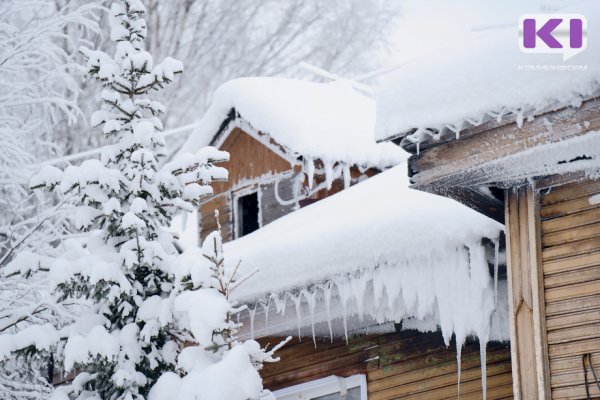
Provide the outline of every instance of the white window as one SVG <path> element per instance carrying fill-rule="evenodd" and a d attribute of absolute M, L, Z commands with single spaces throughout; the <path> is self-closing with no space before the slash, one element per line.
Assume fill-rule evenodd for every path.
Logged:
<path fill-rule="evenodd" d="M 273 392 L 277 400 L 367 400 L 367 392 L 366 379 L 365 375 L 354 375 L 347 378 L 335 376 L 331 376 L 286 388 Z"/>

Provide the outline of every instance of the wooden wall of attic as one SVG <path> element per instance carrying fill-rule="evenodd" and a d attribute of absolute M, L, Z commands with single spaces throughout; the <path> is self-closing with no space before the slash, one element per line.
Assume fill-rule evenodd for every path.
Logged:
<path fill-rule="evenodd" d="M 279 152 L 275 151 L 240 128 L 235 127 L 222 141 L 218 148 L 229 152 L 231 161 L 220 165 L 229 170 L 229 177 L 228 181 L 213 184 L 215 195 L 200 204 L 200 239 L 202 240 L 217 227 L 214 211 L 218 210 L 224 241 L 236 239 L 235 230 L 236 218 L 234 210 L 237 197 L 243 194 L 260 191 L 260 218 L 259 225 L 262 226 L 292 211 L 295 205 L 281 205 L 275 195 L 275 180 L 280 180 L 277 188 L 279 196 L 286 200 L 292 198 L 292 186 L 294 177 L 302 171 L 301 165 L 282 157 Z M 300 207 L 304 206 L 341 191 L 344 187 L 343 178 L 337 178 L 333 183 L 331 188 L 316 191 L 312 196 L 299 202 Z M 350 168 L 351 182 L 356 182 L 363 175 L 367 177 L 375 175 L 377 171 L 373 168 L 363 171 L 354 166 Z M 313 187 L 325 182 L 325 177 L 317 173 Z M 317 169 L 324 167 L 317 159 L 315 165 Z"/>

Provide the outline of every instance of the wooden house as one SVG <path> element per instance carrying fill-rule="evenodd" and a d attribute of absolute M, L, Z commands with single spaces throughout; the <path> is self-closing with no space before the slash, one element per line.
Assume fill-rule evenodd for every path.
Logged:
<path fill-rule="evenodd" d="M 510 337 L 514 399 L 581 399 L 600 398 L 600 392 L 596 376 L 600 368 L 600 174 L 600 103 L 596 97 L 600 90 L 598 82 L 598 44 L 594 44 L 571 61 L 561 64 L 570 68 L 547 68 L 562 62 L 553 55 L 521 54 L 518 49 L 516 29 L 499 29 L 490 39 L 468 48 L 470 55 L 458 48 L 435 56 L 446 61 L 443 65 L 432 65 L 431 60 L 420 60 L 408 70 L 399 70 L 388 78 L 378 94 L 380 138 L 393 139 L 411 154 L 408 170 L 413 188 L 453 198 L 492 218 L 505 224 L 508 280 Z M 580 6 L 587 18 L 600 23 L 598 8 L 590 2 Z M 418 108 L 428 106 L 431 113 L 425 117 Z M 411 105 L 401 99 L 410 97 Z"/>
<path fill-rule="evenodd" d="M 253 276 L 232 293 L 235 299 L 249 306 L 240 316 L 246 337 L 273 344 L 289 334 L 296 337 L 278 353 L 282 362 L 267 365 L 261 372 L 265 387 L 273 391 L 277 399 L 442 399 L 460 397 L 464 399 L 507 399 L 513 397 L 508 332 L 506 280 L 501 244 L 501 225 L 451 200 L 409 189 L 403 162 L 406 154 L 392 143 L 377 144 L 374 139 L 375 110 L 373 102 L 342 81 L 321 84 L 271 78 L 246 78 L 229 82 L 215 93 L 213 104 L 183 148 L 186 152 L 210 144 L 231 153 L 229 181 L 215 186 L 215 195 L 200 207 L 201 239 L 217 226 L 213 211 L 217 208 L 225 239 L 226 262 Z"/>
<path fill-rule="evenodd" d="M 182 146 L 185 151 L 210 145 L 229 152 L 231 161 L 222 165 L 229 170 L 229 181 L 214 184 L 214 195 L 200 206 L 201 239 L 217 228 L 213 211 L 218 210 L 225 240 L 232 240 L 243 236 L 294 210 L 337 192 L 386 168 L 396 165 L 405 158 L 404 152 L 391 143 L 376 144 L 373 138 L 375 111 L 373 101 L 343 83 L 320 84 L 279 78 L 241 78 L 226 83 L 216 91 L 211 106 L 188 141 Z"/>

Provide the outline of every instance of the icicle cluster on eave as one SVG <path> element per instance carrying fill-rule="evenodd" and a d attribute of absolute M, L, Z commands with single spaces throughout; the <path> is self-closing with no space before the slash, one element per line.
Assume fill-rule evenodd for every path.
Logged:
<path fill-rule="evenodd" d="M 269 334 L 281 333 L 290 328 L 289 323 L 269 328 L 267 321 L 288 315 L 290 305 L 296 318 L 295 324 L 298 331 L 303 327 L 310 326 L 313 337 L 321 335 L 315 334 L 315 325 L 326 323 L 329 336 L 348 336 L 348 318 L 354 318 L 359 325 L 366 320 L 377 323 L 408 321 L 405 326 L 428 330 L 440 328 L 447 345 L 454 334 L 461 345 L 468 335 L 474 335 L 484 342 L 491 340 L 508 340 L 508 332 L 506 323 L 507 305 L 505 282 L 498 285 L 498 245 L 496 240 L 494 272 L 491 276 L 485 246 L 479 243 L 432 255 L 426 255 L 420 259 L 405 260 L 399 259 L 375 267 L 339 274 L 318 282 L 312 282 L 297 288 L 264 295 L 258 299 L 243 302 L 249 306 L 240 317 L 249 322 L 252 337 L 256 329 Z M 333 332 L 332 320 L 342 318 L 343 332 Z M 266 318 L 260 329 L 254 317 L 259 308 Z"/>
<path fill-rule="evenodd" d="M 492 114 L 494 118 L 511 113 L 518 124 L 530 117 L 558 107 L 577 106 L 587 99 L 596 97 L 600 91 L 600 42 L 589 39 L 586 48 L 567 60 L 561 60 L 560 55 L 547 53 L 527 54 L 521 51 L 518 45 L 519 29 L 516 19 L 514 24 L 473 32 L 451 45 L 425 56 L 416 58 L 382 76 L 374 87 L 374 95 L 377 101 L 376 138 L 381 139 L 410 132 L 410 142 L 419 143 L 436 137 L 439 131 L 451 132 L 458 136 L 461 130 L 481 124 Z M 600 24 L 600 6 L 597 1 L 583 0 L 562 4 L 561 12 L 585 15 L 590 27 Z"/>
<path fill-rule="evenodd" d="M 301 339 L 301 328 L 309 326 L 315 346 L 317 336 L 327 336 L 326 331 L 333 341 L 334 336 L 344 336 L 348 342 L 349 324 L 353 323 L 352 331 L 364 331 L 366 327 L 389 322 L 402 323 L 402 329 L 415 329 L 425 332 L 440 329 L 447 346 L 454 335 L 456 341 L 458 372 L 458 381 L 460 385 L 461 357 L 462 348 L 468 336 L 479 338 L 481 359 L 486 361 L 486 349 L 488 341 L 509 341 L 508 318 L 508 293 L 506 281 L 498 281 L 498 270 L 500 258 L 499 243 L 497 238 L 494 242 L 493 272 L 491 276 L 485 246 L 479 242 L 444 252 L 444 256 L 423 257 L 419 260 L 397 260 L 377 267 L 333 276 L 328 279 L 299 288 L 264 295 L 261 299 L 245 302 L 248 306 L 237 318 L 245 325 L 246 335 L 254 337 L 256 332 L 260 332 L 260 336 L 290 334 L 296 328 Z M 482 386 L 485 393 L 486 386 L 485 361 L 482 361 Z M 341 319 L 342 333 L 332 325 Z M 263 316 L 262 321 L 257 320 L 257 311 Z M 319 332 L 314 328 L 320 325 Z"/>
<path fill-rule="evenodd" d="M 220 146 L 224 140 L 233 129 L 239 128 L 260 142 L 276 154 L 289 162 L 293 170 L 297 169 L 302 173 L 295 176 L 292 199 L 283 199 L 279 194 L 279 179 L 275 179 L 275 192 L 278 202 L 282 205 L 296 204 L 303 198 L 307 198 L 324 189 L 331 190 L 334 181 L 342 179 L 345 189 L 351 186 L 351 168 L 356 167 L 362 174 L 372 167 L 382 170 L 398 165 L 406 160 L 407 154 L 399 147 L 391 143 L 381 143 L 375 144 L 380 150 L 382 156 L 372 160 L 359 160 L 351 161 L 322 159 L 310 154 L 302 154 L 278 142 L 268 133 L 260 131 L 236 111 L 232 110 L 233 117 L 229 118 L 213 145 Z M 308 185 L 308 192 L 301 194 L 300 190 L 305 181 Z M 321 183 L 316 183 L 315 179 L 318 175 L 325 177 Z"/>
<path fill-rule="evenodd" d="M 468 117 L 451 123 L 437 124 L 416 127 L 408 131 L 379 140 L 392 140 L 401 138 L 401 146 L 406 148 L 408 144 L 415 145 L 417 154 L 420 154 L 420 144 L 430 140 L 434 142 L 438 141 L 447 136 L 454 136 L 454 139 L 460 139 L 461 132 L 474 128 L 476 128 L 488 123 L 495 124 L 490 127 L 514 123 L 521 129 L 525 121 L 531 122 L 540 115 L 563 108 L 569 107 L 578 108 L 582 103 L 596 97 L 594 96 L 584 98 L 578 97 L 567 103 L 556 101 L 543 108 L 529 107 L 513 108 L 503 107 L 496 111 L 491 110 L 479 115 Z M 600 95 L 600 91 L 596 94 Z"/>

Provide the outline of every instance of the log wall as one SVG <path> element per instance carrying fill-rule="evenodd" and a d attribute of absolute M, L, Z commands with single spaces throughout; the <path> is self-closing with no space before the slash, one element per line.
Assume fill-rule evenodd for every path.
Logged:
<path fill-rule="evenodd" d="M 296 339 L 280 350 L 277 355 L 282 359 L 279 363 L 267 364 L 261 373 L 266 388 L 275 390 L 332 375 L 347 376 L 360 373 L 367 375 L 368 399 L 373 400 L 412 399 L 450 399 L 458 397 L 458 380 L 456 350 L 454 344 L 446 348 L 440 332 L 423 334 L 412 330 L 375 336 L 354 336 L 347 345 L 342 339 L 332 342 L 328 339 L 318 340 L 316 346 L 309 337 L 300 342 Z M 513 399 L 510 352 L 507 344 L 489 343 L 487 349 L 487 399 Z M 482 390 L 479 345 L 477 341 L 469 341 L 463 349 L 460 391 L 460 399 L 482 399 Z M 262 343 L 278 343 L 278 338 L 263 338 Z"/>

